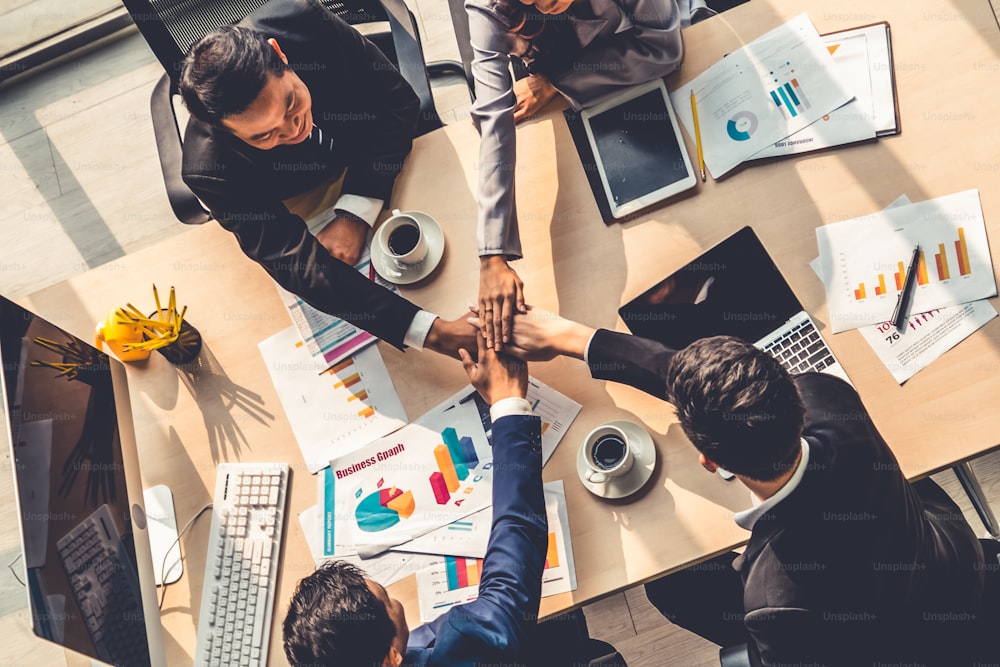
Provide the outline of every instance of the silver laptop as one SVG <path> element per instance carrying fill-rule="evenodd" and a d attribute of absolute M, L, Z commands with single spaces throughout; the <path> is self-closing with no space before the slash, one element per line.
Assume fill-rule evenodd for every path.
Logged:
<path fill-rule="evenodd" d="M 829 373 L 850 382 L 845 371 L 822 337 L 817 326 L 798 300 L 752 229 L 748 225 L 730 236 L 619 309 L 619 314 L 632 333 L 661 342 L 677 350 L 700 338 L 716 335 L 731 335 L 741 338 L 770 353 L 792 374 L 810 371 Z"/>

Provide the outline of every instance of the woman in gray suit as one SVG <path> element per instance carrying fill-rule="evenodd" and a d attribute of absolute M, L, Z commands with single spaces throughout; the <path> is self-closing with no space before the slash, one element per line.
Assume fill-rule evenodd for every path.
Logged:
<path fill-rule="evenodd" d="M 477 231 L 481 270 L 479 309 L 488 345 L 497 347 L 508 341 L 514 311 L 524 311 L 523 283 L 507 262 L 522 256 L 514 199 L 515 122 L 533 115 L 560 92 L 575 110 L 594 105 L 626 87 L 665 76 L 677 68 L 682 58 L 681 13 L 677 0 L 466 0 L 474 58 L 472 65 L 476 97 L 471 114 L 481 136 Z M 515 82 L 508 67 L 512 58 L 520 60 L 531 74 Z"/>

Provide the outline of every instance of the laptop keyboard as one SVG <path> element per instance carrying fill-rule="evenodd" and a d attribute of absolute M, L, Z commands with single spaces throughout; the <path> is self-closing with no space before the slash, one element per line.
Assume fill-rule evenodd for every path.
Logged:
<path fill-rule="evenodd" d="M 797 374 L 809 371 L 821 371 L 836 362 L 832 353 L 811 322 L 807 320 L 800 323 L 789 331 L 765 345 L 762 349 L 775 357 L 791 374 Z"/>

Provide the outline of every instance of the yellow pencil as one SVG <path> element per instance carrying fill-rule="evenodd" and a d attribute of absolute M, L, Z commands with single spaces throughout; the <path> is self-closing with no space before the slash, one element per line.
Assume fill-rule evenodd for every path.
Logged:
<path fill-rule="evenodd" d="M 157 311 L 157 317 L 160 321 L 164 321 L 164 317 L 162 312 L 160 300 L 158 295 L 158 291 L 155 284 L 153 284 L 153 289 L 154 299 Z"/>
<path fill-rule="evenodd" d="M 706 181 L 706 171 L 704 158 L 702 141 L 700 131 L 695 95 L 692 88 L 690 95 L 690 99 L 693 117 L 695 131 L 695 135 L 698 155 L 701 180 L 704 182 Z"/>

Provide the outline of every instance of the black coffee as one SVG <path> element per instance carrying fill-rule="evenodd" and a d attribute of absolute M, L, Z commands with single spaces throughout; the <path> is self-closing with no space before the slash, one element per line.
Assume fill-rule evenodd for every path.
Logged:
<path fill-rule="evenodd" d="M 417 246 L 420 236 L 420 231 L 416 225 L 410 224 L 403 224 L 392 231 L 389 236 L 388 245 L 390 252 L 397 256 L 401 256 L 410 252 Z"/>
<path fill-rule="evenodd" d="M 626 443 L 619 437 L 615 435 L 605 435 L 598 439 L 593 446 L 592 450 L 593 454 L 593 459 L 597 466 L 605 470 L 611 469 L 618 465 L 625 458 L 626 450 Z"/>

